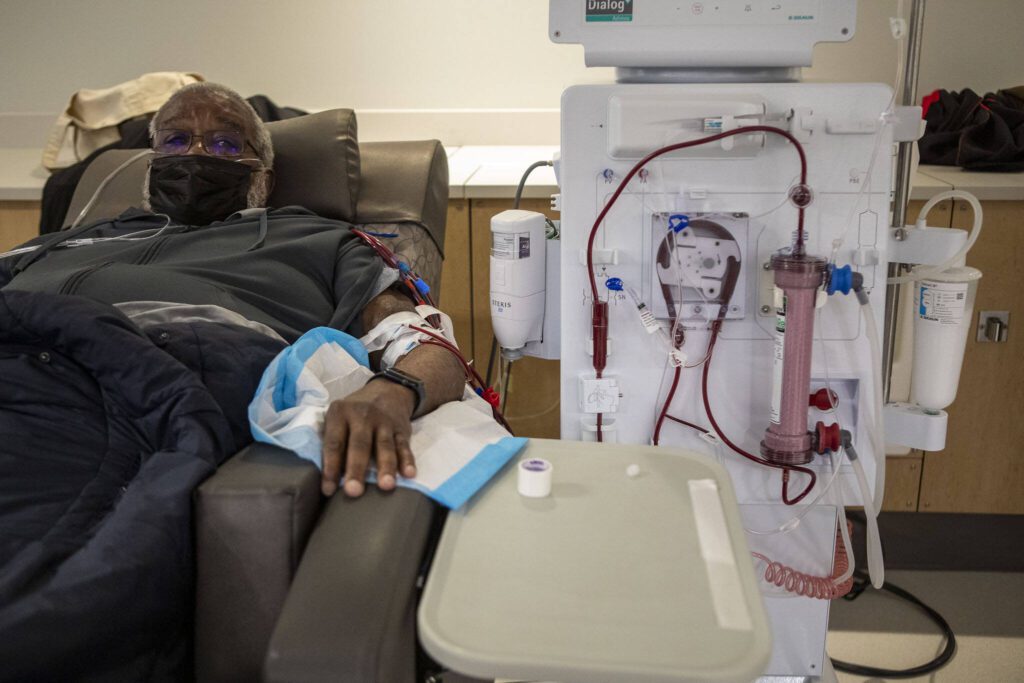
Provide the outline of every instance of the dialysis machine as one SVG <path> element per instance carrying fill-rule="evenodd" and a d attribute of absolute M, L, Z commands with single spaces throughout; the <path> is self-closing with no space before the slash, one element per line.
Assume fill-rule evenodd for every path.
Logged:
<path fill-rule="evenodd" d="M 869 521 L 868 561 L 875 585 L 882 583 L 882 558 L 874 518 L 881 504 L 884 482 L 881 335 L 890 262 L 943 264 L 926 272 L 933 280 L 918 284 L 915 314 L 938 329 L 954 389 L 970 310 L 975 274 L 962 267 L 964 232 L 918 230 L 894 240 L 889 218 L 893 142 L 916 140 L 920 133 L 920 108 L 896 106 L 893 90 L 880 84 L 810 84 L 798 82 L 799 67 L 810 65 L 814 43 L 852 39 L 857 9 L 853 0 L 705 1 L 551 0 L 549 36 L 554 42 L 583 44 L 587 66 L 616 66 L 617 83 L 571 86 L 562 97 L 561 153 L 555 164 L 560 190 L 554 204 L 561 212 L 561 249 L 542 249 L 543 218 L 516 210 L 495 217 L 491 308 L 498 340 L 512 358 L 561 345 L 561 438 L 685 447 L 721 461 L 734 481 L 775 640 L 767 676 L 821 677 L 831 670 L 824 650 L 830 599 L 848 590 L 850 547 L 843 506 L 863 506 Z M 941 449 L 948 399 L 940 404 L 889 406 L 890 442 Z M 544 253 L 549 283 L 544 295 Z"/>

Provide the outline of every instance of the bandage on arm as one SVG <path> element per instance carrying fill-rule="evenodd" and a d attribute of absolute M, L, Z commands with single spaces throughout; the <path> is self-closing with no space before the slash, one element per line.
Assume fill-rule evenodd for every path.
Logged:
<path fill-rule="evenodd" d="M 379 361 L 380 369 L 392 368 L 400 359 L 422 343 L 431 337 L 420 330 L 425 328 L 440 334 L 451 344 L 458 347 L 454 337 L 451 320 L 446 314 L 431 306 L 422 305 L 416 307 L 415 311 L 401 311 L 392 314 L 380 322 L 360 340 L 370 354 L 383 350 Z"/>
<path fill-rule="evenodd" d="M 365 329 L 370 330 L 361 340 L 381 367 L 395 367 L 423 381 L 426 394 L 422 412 L 429 412 L 444 403 L 461 398 L 465 384 L 464 370 L 459 359 L 445 349 L 437 346 L 420 344 L 430 337 L 408 327 L 412 325 L 436 330 L 454 345 L 451 322 L 447 315 L 429 306 L 415 307 L 405 296 L 393 290 L 387 290 L 373 299 L 363 312 L 362 322 Z M 385 356 L 392 365 L 385 366 Z M 377 357 L 380 350 L 384 353 Z"/>

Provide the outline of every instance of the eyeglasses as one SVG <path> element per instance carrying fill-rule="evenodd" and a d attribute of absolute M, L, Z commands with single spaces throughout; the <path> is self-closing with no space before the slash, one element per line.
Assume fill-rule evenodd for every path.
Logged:
<path fill-rule="evenodd" d="M 163 154 L 186 154 L 196 138 L 200 139 L 203 149 L 212 156 L 225 157 L 239 157 L 243 152 L 246 145 L 244 134 L 236 131 L 208 131 L 201 134 L 194 134 L 188 131 L 177 129 L 162 129 L 156 131 L 153 140 L 153 149 L 157 152 Z"/>

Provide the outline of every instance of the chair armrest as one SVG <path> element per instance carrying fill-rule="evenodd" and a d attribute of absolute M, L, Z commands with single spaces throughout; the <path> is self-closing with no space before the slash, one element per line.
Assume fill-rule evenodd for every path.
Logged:
<path fill-rule="evenodd" d="M 419 493 L 404 488 L 386 494 L 371 485 L 360 499 L 348 499 L 336 494 L 330 501 L 310 540 L 271 640 L 264 668 L 264 680 L 293 682 L 337 680 L 392 683 L 415 680 L 416 651 L 415 616 L 418 594 L 416 582 L 430 537 L 436 506 Z"/>
<path fill-rule="evenodd" d="M 271 634 L 307 541 L 322 508 L 319 472 L 313 465 L 284 450 L 264 444 L 253 444 L 226 462 L 198 488 L 195 499 L 196 551 L 197 567 L 195 637 L 196 680 L 201 681 L 257 681 Z"/>

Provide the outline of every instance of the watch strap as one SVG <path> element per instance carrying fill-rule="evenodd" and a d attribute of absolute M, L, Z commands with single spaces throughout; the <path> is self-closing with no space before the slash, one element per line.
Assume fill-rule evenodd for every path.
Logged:
<path fill-rule="evenodd" d="M 425 389 L 423 381 L 407 373 L 392 367 L 377 372 L 371 379 L 384 379 L 410 389 L 414 392 L 416 398 L 414 408 L 410 417 L 415 418 L 419 416 L 420 409 L 424 406 L 425 396 Z"/>

